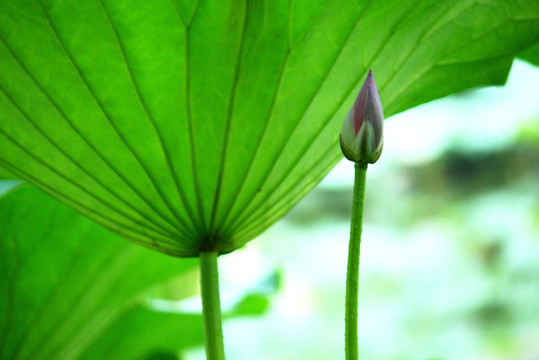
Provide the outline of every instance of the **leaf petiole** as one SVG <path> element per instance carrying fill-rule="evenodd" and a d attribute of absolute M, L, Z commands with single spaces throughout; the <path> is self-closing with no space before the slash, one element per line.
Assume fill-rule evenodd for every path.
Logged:
<path fill-rule="evenodd" d="M 225 360 L 220 302 L 218 272 L 218 265 L 217 260 L 218 254 L 215 250 L 211 252 L 200 252 L 200 280 L 204 327 L 206 355 L 208 360 Z"/>

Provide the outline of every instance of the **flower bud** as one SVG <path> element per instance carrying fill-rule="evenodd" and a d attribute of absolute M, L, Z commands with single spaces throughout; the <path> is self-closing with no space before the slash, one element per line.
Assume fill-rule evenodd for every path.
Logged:
<path fill-rule="evenodd" d="M 371 70 L 370 69 L 368 75 L 355 101 L 353 106 L 348 113 L 344 121 L 340 137 L 341 148 L 344 155 L 347 159 L 355 162 L 368 163 L 375 163 L 381 155 L 383 144 L 383 111 L 375 81 Z"/>

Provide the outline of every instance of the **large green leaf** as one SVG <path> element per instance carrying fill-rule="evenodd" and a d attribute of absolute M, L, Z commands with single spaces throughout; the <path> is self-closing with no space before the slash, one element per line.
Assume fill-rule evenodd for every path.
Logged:
<path fill-rule="evenodd" d="M 525 50 L 519 54 L 518 53 L 518 57 L 536 66 L 539 66 L 539 42 L 533 46 Z"/>
<path fill-rule="evenodd" d="M 174 256 L 196 256 L 202 248 L 229 252 L 249 241 L 290 209 L 341 157 L 337 141 L 342 119 L 349 108 L 369 67 L 374 71 L 387 116 L 435 98 L 475 86 L 504 83 L 514 55 L 535 43 L 539 36 L 539 2 L 524 0 L 420 0 L 416 1 L 284 0 L 268 1 L 178 0 L 1 0 L 0 11 L 0 165 L 109 228 L 138 243 Z"/>
<path fill-rule="evenodd" d="M 16 176 L 15 176 L 6 170 L 4 168 L 0 167 L 0 180 L 9 179 L 16 179 Z"/>
<path fill-rule="evenodd" d="M 118 316 L 122 319 L 135 311 L 132 307 L 134 302 L 145 289 L 194 268 L 197 264 L 197 260 L 172 258 L 131 244 L 33 188 L 26 186 L 9 192 L 0 199 L 0 270 L 2 277 L 0 284 L 0 358 L 5 359 L 75 359 L 91 344 L 99 340 Z M 164 314 L 154 315 L 146 311 L 145 324 L 148 328 L 157 327 L 179 317 L 164 318 Z M 180 317 L 185 322 L 175 322 L 175 335 L 201 325 L 200 319 L 190 320 Z M 126 330 L 126 336 L 134 336 L 136 329 Z M 198 334 L 188 337 L 192 339 L 202 335 Z M 182 341 L 177 339 L 178 349 Z"/>
<path fill-rule="evenodd" d="M 153 353 L 177 353 L 179 350 L 202 345 L 204 340 L 202 316 L 197 314 L 177 314 L 153 311 L 141 306 L 137 306 L 128 310 L 94 342 L 82 354 L 78 359 L 83 360 L 106 359 L 111 360 L 115 359 L 119 360 L 130 359 L 136 360 L 145 358 Z"/>
<path fill-rule="evenodd" d="M 153 311 L 144 306 L 135 306 L 126 311 L 94 342 L 89 345 L 78 359 L 83 360 L 106 359 L 111 360 L 116 359 L 120 360 L 129 359 L 150 359 L 152 354 L 175 354 L 180 350 L 202 345 L 204 341 L 202 315 L 164 312 Z M 245 316 L 262 315 L 269 307 L 269 301 L 266 295 L 249 294 L 230 311 L 224 314 L 226 318 Z"/>

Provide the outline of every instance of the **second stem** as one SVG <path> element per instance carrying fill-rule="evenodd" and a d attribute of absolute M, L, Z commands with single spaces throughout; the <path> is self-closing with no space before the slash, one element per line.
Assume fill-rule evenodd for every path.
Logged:
<path fill-rule="evenodd" d="M 345 348 L 346 360 L 358 360 L 358 300 L 359 278 L 360 252 L 364 202 L 367 164 L 361 163 L 355 163 L 355 174 L 350 235 L 347 270 L 346 289 L 345 320 Z"/>

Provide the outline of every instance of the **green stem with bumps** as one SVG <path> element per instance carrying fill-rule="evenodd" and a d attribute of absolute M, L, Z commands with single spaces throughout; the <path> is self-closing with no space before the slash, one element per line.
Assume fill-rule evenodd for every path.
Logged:
<path fill-rule="evenodd" d="M 220 301 L 219 288 L 217 252 L 213 251 L 209 252 L 200 252 L 200 267 L 201 276 L 200 278 L 203 316 L 206 355 L 208 360 L 225 360 Z"/>
<path fill-rule="evenodd" d="M 349 248 L 347 269 L 346 290 L 345 321 L 345 348 L 346 360 L 358 360 L 358 300 L 359 278 L 360 251 L 364 203 L 367 164 L 359 162 L 355 164 L 355 174 L 352 211 Z"/>

